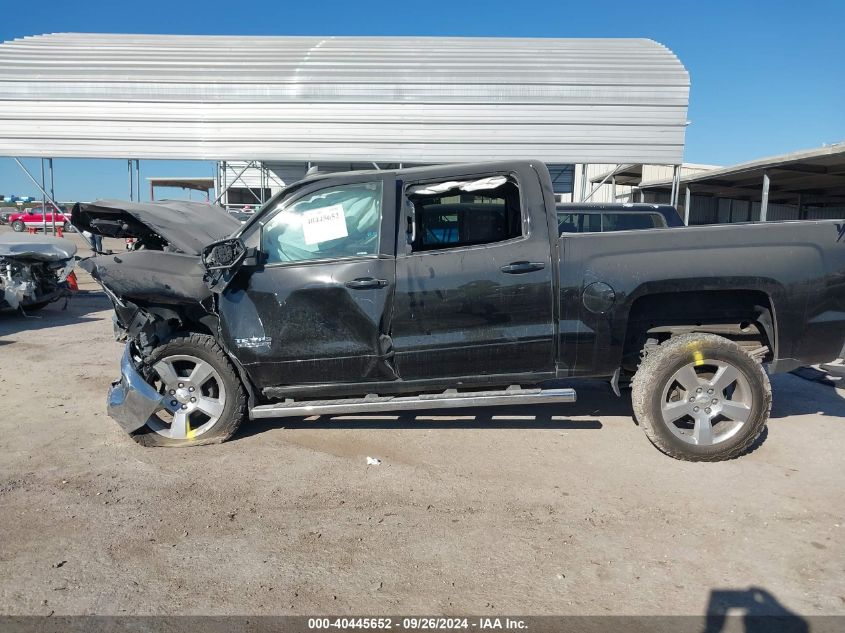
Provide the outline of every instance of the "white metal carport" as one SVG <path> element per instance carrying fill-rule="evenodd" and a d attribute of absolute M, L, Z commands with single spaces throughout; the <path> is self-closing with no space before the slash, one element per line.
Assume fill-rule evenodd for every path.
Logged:
<path fill-rule="evenodd" d="M 553 164 L 594 163 L 641 163 L 675 165 L 682 162 L 690 77 L 678 58 L 663 45 L 648 39 L 534 39 L 520 38 L 205 36 L 62 33 L 21 38 L 0 44 L 0 156 L 257 161 L 431 163 L 534 157 Z M 136 191 L 140 181 L 136 162 L 129 175 Z"/>

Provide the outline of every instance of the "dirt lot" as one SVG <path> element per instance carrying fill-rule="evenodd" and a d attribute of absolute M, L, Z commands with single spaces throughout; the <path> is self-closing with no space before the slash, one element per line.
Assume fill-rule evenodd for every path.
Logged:
<path fill-rule="evenodd" d="M 459 417 L 409 416 L 327 421 L 283 420 L 248 424 L 234 440 L 219 446 L 189 449 L 143 449 L 104 414 L 107 385 L 117 376 L 121 347 L 112 341 L 109 305 L 90 279 L 82 278 L 82 291 L 64 311 L 54 303 L 37 318 L 0 315 L 0 610 L 12 614 L 314 614 L 318 613 L 575 614 L 702 614 L 712 600 L 743 607 L 754 600 L 751 588 L 762 588 L 765 604 L 803 614 L 845 614 L 843 523 L 845 404 L 842 390 L 792 375 L 774 376 L 774 407 L 767 438 L 751 454 L 727 463 L 697 464 L 674 461 L 655 450 L 632 420 L 629 400 L 615 398 L 603 383 L 580 385 L 578 405 L 462 412 Z M 366 466 L 367 455 L 383 459 L 380 466 Z"/>

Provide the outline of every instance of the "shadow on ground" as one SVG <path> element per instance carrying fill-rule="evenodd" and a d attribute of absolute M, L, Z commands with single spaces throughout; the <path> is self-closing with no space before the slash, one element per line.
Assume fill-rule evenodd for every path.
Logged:
<path fill-rule="evenodd" d="M 771 418 L 778 419 L 793 416 L 815 414 L 833 417 L 845 418 L 845 398 L 832 382 L 826 379 L 826 374 L 810 368 L 803 368 L 801 375 L 791 374 L 779 374 L 771 377 L 773 398 Z"/>
<path fill-rule="evenodd" d="M 606 381 L 586 381 L 567 383 L 576 389 L 578 400 L 574 403 L 555 405 L 518 405 L 481 408 L 418 410 L 411 412 L 386 412 L 369 415 L 345 415 L 258 419 L 243 427 L 234 439 L 243 438 L 274 429 L 395 429 L 399 428 L 422 429 L 434 428 L 451 429 L 485 428 L 498 429 L 548 429 L 597 430 L 602 428 L 601 417 L 625 417 L 636 426 L 631 404 L 630 390 L 624 390 L 621 397 L 615 397 Z M 775 420 L 797 415 L 819 414 L 845 418 L 845 400 L 838 391 L 825 383 L 786 374 L 772 376 L 773 400 L 771 419 Z M 765 440 L 768 433 L 764 430 L 747 452 L 755 451 Z"/>
<path fill-rule="evenodd" d="M 719 633 L 726 630 L 737 630 L 737 627 L 728 625 L 730 620 L 741 620 L 744 633 L 807 633 L 810 629 L 808 621 L 799 615 L 791 611 L 778 601 L 775 596 L 768 591 L 758 587 L 750 587 L 746 589 L 715 589 L 711 591 L 706 613 L 704 633 Z"/>
<path fill-rule="evenodd" d="M 20 332 L 33 331 L 99 320 L 86 315 L 108 309 L 112 306 L 103 292 L 79 291 L 69 298 L 66 309 L 64 299 L 55 302 L 33 314 L 25 315 L 18 311 L 7 310 L 0 312 L 0 337 Z M 13 343 L 14 341 L 0 340 L 0 345 Z"/>

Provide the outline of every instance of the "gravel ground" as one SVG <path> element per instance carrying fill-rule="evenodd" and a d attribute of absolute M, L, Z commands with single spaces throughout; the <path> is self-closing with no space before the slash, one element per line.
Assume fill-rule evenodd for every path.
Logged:
<path fill-rule="evenodd" d="M 674 461 L 655 450 L 632 420 L 630 398 L 616 399 L 604 383 L 579 384 L 577 405 L 460 411 L 453 416 L 407 415 L 335 420 L 282 420 L 247 424 L 236 438 L 224 445 L 187 449 L 145 449 L 135 444 L 104 412 L 106 389 L 117 375 L 121 347 L 112 340 L 109 305 L 94 283 L 81 273 L 81 291 L 64 310 L 56 303 L 34 318 L 0 314 L 0 614 L 421 614 L 702 614 L 716 602 L 743 607 L 762 600 L 769 612 L 785 609 L 805 615 L 845 614 L 842 458 L 845 440 L 843 391 L 789 374 L 773 377 L 774 408 L 767 436 L 749 455 L 727 463 L 699 464 Z M 367 467 L 366 456 L 380 457 L 382 464 Z"/>

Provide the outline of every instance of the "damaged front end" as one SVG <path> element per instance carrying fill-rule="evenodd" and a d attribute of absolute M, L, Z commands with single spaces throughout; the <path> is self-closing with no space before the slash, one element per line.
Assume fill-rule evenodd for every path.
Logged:
<path fill-rule="evenodd" d="M 50 303 L 70 296 L 72 291 L 76 289 L 75 277 L 73 273 L 76 245 L 65 239 L 44 237 L 38 238 L 16 235 L 5 235 L 0 238 L 0 309 L 21 309 L 24 313 L 42 308 Z"/>
<path fill-rule="evenodd" d="M 182 202 L 150 203 L 126 203 L 115 201 L 99 201 L 89 204 L 77 204 L 72 211 L 72 223 L 80 230 L 110 237 L 129 237 L 137 239 L 136 250 L 114 253 L 102 253 L 81 261 L 80 265 L 100 284 L 114 306 L 115 338 L 127 343 L 121 366 L 121 378 L 112 385 L 108 398 L 108 412 L 128 434 L 139 430 L 162 405 L 162 395 L 147 382 L 142 367 L 152 351 L 180 332 L 199 332 L 215 335 L 218 328 L 214 297 L 204 278 L 206 273 L 199 256 L 205 245 L 228 236 L 241 226 L 221 208 L 207 204 Z"/>
<path fill-rule="evenodd" d="M 140 362 L 140 358 L 133 359 L 133 347 L 132 343 L 127 343 L 121 363 L 121 378 L 117 381 L 113 382 L 108 394 L 107 413 L 128 433 L 132 433 L 143 427 L 153 414 L 164 406 L 162 395 L 148 383 L 136 368 L 136 363 Z"/>

